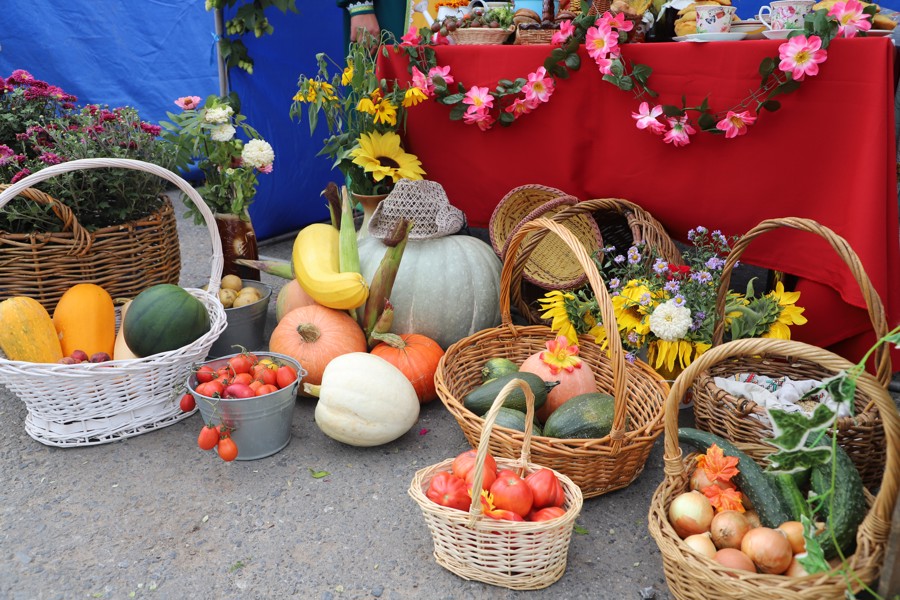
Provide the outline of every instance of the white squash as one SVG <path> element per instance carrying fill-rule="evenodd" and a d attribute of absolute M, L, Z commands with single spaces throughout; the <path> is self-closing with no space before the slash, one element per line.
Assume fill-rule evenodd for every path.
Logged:
<path fill-rule="evenodd" d="M 324 371 L 321 385 L 317 391 L 313 385 L 307 391 L 319 396 L 315 411 L 315 423 L 328 437 L 349 445 L 364 447 L 376 446 L 396 440 L 411 429 L 418 419 L 420 405 L 414 388 L 401 371 L 381 357 L 362 352 L 353 352 L 336 357 L 329 362 Z"/>

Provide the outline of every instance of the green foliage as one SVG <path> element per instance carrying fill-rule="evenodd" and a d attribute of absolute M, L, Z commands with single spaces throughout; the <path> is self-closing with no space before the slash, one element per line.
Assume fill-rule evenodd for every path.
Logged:
<path fill-rule="evenodd" d="M 227 37 L 221 38 L 218 42 L 219 49 L 227 68 L 240 68 L 252 74 L 254 63 L 241 39 L 242 36 L 252 32 L 255 37 L 259 38 L 265 35 L 271 35 L 275 30 L 266 17 L 266 10 L 273 7 L 285 14 L 289 11 L 297 14 L 296 0 L 206 0 L 205 6 L 207 11 L 239 5 L 234 17 L 226 21 L 224 25 Z"/>

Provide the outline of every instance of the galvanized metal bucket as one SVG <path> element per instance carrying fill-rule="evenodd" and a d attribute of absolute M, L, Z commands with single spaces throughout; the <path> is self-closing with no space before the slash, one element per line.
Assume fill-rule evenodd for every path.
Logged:
<path fill-rule="evenodd" d="M 253 351 L 265 348 L 267 342 L 265 335 L 269 303 L 272 293 L 272 288 L 266 284 L 258 281 L 243 279 L 243 287 L 253 287 L 259 290 L 262 298 L 257 302 L 236 308 L 225 308 L 227 325 L 225 330 L 212 346 L 208 354 L 209 358 L 216 358 L 235 353 L 242 348 Z"/>
<path fill-rule="evenodd" d="M 291 438 L 291 427 L 296 401 L 297 390 L 306 372 L 297 361 L 288 356 L 276 353 L 260 352 L 255 354 L 259 359 L 270 358 L 277 362 L 292 366 L 298 373 L 298 379 L 290 385 L 266 395 L 242 399 L 213 398 L 197 393 L 195 389 L 198 383 L 195 373 L 188 378 L 188 389 L 195 399 L 205 423 L 222 424 L 231 430 L 231 436 L 238 448 L 237 460 L 254 460 L 273 455 L 287 446 Z M 207 363 L 213 370 L 224 366 L 236 353 Z"/>

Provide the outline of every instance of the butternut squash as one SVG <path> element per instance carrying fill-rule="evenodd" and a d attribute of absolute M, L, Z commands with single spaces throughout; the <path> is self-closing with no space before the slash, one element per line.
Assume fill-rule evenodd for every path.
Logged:
<path fill-rule="evenodd" d="M 114 351 L 112 355 L 112 360 L 127 360 L 139 358 L 128 346 L 125 340 L 124 333 L 124 327 L 126 312 L 131 303 L 130 299 L 120 308 L 120 325 L 115 340 L 114 347 Z"/>
<path fill-rule="evenodd" d="M 30 297 L 16 296 L 0 302 L 0 346 L 8 359 L 18 361 L 41 363 L 54 363 L 59 361 L 63 356 L 58 337 L 49 313 L 40 303 Z"/>
<path fill-rule="evenodd" d="M 83 350 L 89 357 L 98 352 L 104 352 L 111 356 L 114 352 L 116 334 L 115 319 L 115 309 L 112 298 L 102 287 L 94 284 L 84 283 L 74 285 L 63 294 L 54 310 L 53 323 L 58 334 L 63 355 L 68 356 L 75 350 Z"/>

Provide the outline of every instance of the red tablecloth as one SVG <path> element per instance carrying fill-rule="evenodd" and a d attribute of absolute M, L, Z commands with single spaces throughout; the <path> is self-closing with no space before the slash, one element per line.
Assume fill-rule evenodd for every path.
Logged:
<path fill-rule="evenodd" d="M 511 188 L 532 182 L 556 187 L 581 198 L 622 197 L 638 203 L 660 220 L 674 237 L 684 239 L 688 229 L 701 225 L 737 236 L 764 219 L 788 216 L 811 217 L 845 237 L 854 248 L 885 305 L 891 326 L 900 320 L 900 247 L 894 130 L 893 45 L 885 38 L 835 40 L 817 76 L 808 78 L 797 92 L 780 98 L 782 109 L 763 113 L 747 135 L 733 139 L 703 133 L 694 136 L 690 145 L 677 149 L 659 137 L 637 129 L 631 115 L 639 101 L 602 80 L 592 60 L 582 51 L 582 68 L 559 84 L 549 103 L 506 128 L 498 126 L 487 132 L 447 117 L 449 108 L 430 101 L 410 110 L 405 146 L 422 160 L 428 178 L 442 183 L 452 203 L 464 211 L 471 226 L 486 227 L 495 205 Z M 800 276 L 801 305 L 807 307 L 808 325 L 794 329 L 795 338 L 835 350 L 855 360 L 872 340 L 860 288 L 834 252 L 816 235 L 787 231 L 765 235 L 743 255 L 746 262 Z M 763 56 L 776 56 L 780 41 L 639 44 L 625 46 L 624 58 L 653 67 L 650 83 L 661 103 L 697 105 L 707 96 L 714 111 L 734 106 L 759 85 L 758 67 Z M 467 86 L 495 86 L 498 79 L 524 77 L 544 62 L 551 46 L 455 46 L 437 48 L 438 64 L 450 66 L 452 75 Z M 408 81 L 406 55 L 396 54 L 380 61 L 382 76 Z"/>

